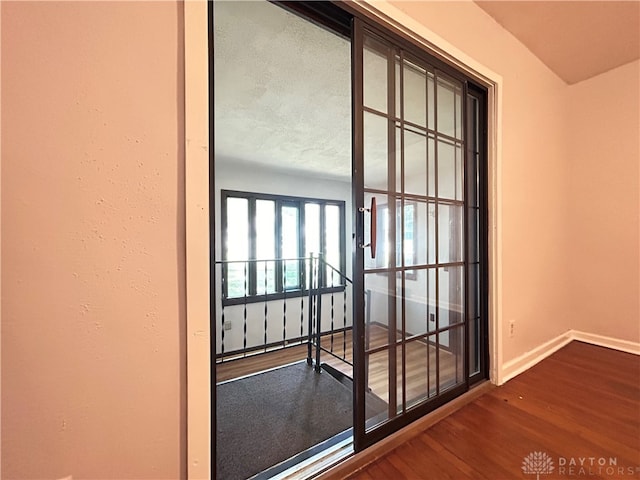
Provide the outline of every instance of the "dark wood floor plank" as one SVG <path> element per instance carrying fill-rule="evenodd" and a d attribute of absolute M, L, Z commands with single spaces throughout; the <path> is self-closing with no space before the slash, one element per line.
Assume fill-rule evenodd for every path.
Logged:
<path fill-rule="evenodd" d="M 555 466 L 553 474 L 539 476 L 547 480 L 568 478 L 611 479 L 640 478 L 640 357 L 579 342 L 573 342 L 501 387 L 494 389 L 421 433 L 376 462 L 381 465 L 386 461 L 396 466 L 395 472 L 366 468 L 348 478 L 359 480 L 369 480 L 368 475 L 374 478 L 405 478 L 413 470 L 415 479 L 461 478 L 494 479 L 519 478 L 536 478 L 522 471 L 524 457 L 535 451 L 544 452 L 553 459 Z M 607 470 L 588 466 L 589 457 L 618 462 L 614 469 Z M 560 465 L 560 458 L 586 462 L 582 472 L 579 464 L 570 473 L 568 465 Z"/>
<path fill-rule="evenodd" d="M 374 469 L 369 469 L 364 471 L 360 472 L 360 477 L 358 477 L 362 480 L 376 480 L 376 478 L 382 478 L 373 476 L 374 474 Z"/>
<path fill-rule="evenodd" d="M 540 418 L 548 418 L 555 422 L 573 422 L 578 428 L 581 433 L 607 434 L 613 432 L 624 443 L 632 443 L 637 436 L 638 428 L 637 415 L 636 420 L 622 421 L 617 411 L 618 403 L 614 402 L 607 403 L 598 401 L 595 405 L 582 395 L 571 397 L 568 392 L 559 385 L 549 382 L 554 387 L 544 386 L 534 386 L 523 384 L 508 384 L 493 392 L 494 396 L 500 393 L 501 397 L 517 408 L 525 409 Z"/>
<path fill-rule="evenodd" d="M 541 419 L 526 411 L 518 408 L 504 408 L 502 401 L 491 395 L 486 395 L 475 404 L 481 407 L 493 410 L 498 413 L 506 429 L 515 424 L 518 425 L 525 435 L 539 445 L 548 453 L 554 453 L 558 456 L 566 454 L 567 445 L 572 445 L 578 434 L 580 437 L 580 456 L 603 456 L 612 457 L 616 456 L 622 459 L 625 453 L 633 453 L 634 449 L 629 449 L 623 444 L 614 440 L 610 437 L 603 438 L 592 435 L 580 435 L 579 428 L 571 421 L 564 422 L 549 418 Z"/>
<path fill-rule="evenodd" d="M 428 433 L 436 441 L 442 443 L 445 448 L 453 454 L 472 465 L 480 472 L 488 472 L 492 478 L 509 478 L 512 474 L 512 463 L 509 452 L 501 452 L 500 456 L 487 455 L 487 451 L 500 451 L 503 447 L 487 439 L 484 430 L 470 428 L 461 416 L 453 415 L 434 426 Z M 455 413 L 460 413 L 463 409 Z"/>
<path fill-rule="evenodd" d="M 398 452 L 402 455 L 409 455 L 413 462 L 414 468 L 419 475 L 417 478 L 431 478 L 461 480 L 475 480 L 477 477 L 468 465 L 464 465 L 454 456 L 448 456 L 442 455 L 427 442 L 422 440 L 422 434 L 406 443 L 407 451 Z"/>
<path fill-rule="evenodd" d="M 452 465 L 458 470 L 468 477 L 474 479 L 484 479 L 491 480 L 490 477 L 486 477 L 482 473 L 477 471 L 475 467 L 466 462 L 445 448 L 440 443 L 436 441 L 430 436 L 426 434 L 420 434 L 417 438 L 424 446 L 429 448 L 434 451 L 436 456 L 442 459 Z"/>
<path fill-rule="evenodd" d="M 640 372 L 640 367 L 637 361 L 637 355 L 618 351 L 609 348 L 591 345 L 581 342 L 574 341 L 561 350 L 558 355 L 553 357 L 559 360 L 568 360 L 572 364 L 580 365 L 590 370 L 597 370 L 602 369 L 612 375 L 633 375 L 637 376 Z M 593 358 L 597 357 L 598 361 L 594 363 Z"/>
<path fill-rule="evenodd" d="M 420 478 L 423 474 L 420 470 L 420 466 L 414 463 L 412 457 L 396 450 L 396 451 L 385 457 L 400 473 L 400 477 L 395 478 L 408 479 Z M 406 445 L 404 447 L 406 450 Z"/>
<path fill-rule="evenodd" d="M 386 473 L 380 466 L 380 461 L 375 461 L 369 465 L 364 469 L 358 472 L 359 478 L 361 480 L 367 480 L 366 474 L 375 479 L 385 478 Z"/>
<path fill-rule="evenodd" d="M 549 361 L 532 370 L 529 376 L 531 381 L 542 378 L 545 379 L 551 374 L 555 382 L 560 382 L 568 387 L 578 388 L 587 395 L 601 396 L 604 395 L 615 397 L 618 401 L 632 403 L 632 398 L 640 393 L 640 376 L 633 378 L 626 371 L 624 376 L 617 376 L 607 375 L 594 369 L 588 369 L 564 362 L 560 362 L 550 357 Z M 590 382 L 584 382 L 586 378 Z"/>
<path fill-rule="evenodd" d="M 609 446 L 609 448 L 615 450 L 619 455 L 628 457 L 639 451 L 637 443 L 638 428 L 630 425 L 631 433 L 621 431 L 613 425 L 604 420 L 595 419 L 588 413 L 576 415 L 563 409 L 561 411 L 555 406 L 551 406 L 534 401 L 522 402 L 517 395 L 507 397 L 512 405 L 516 408 L 526 410 L 539 420 L 541 425 L 545 418 L 550 424 L 563 425 L 573 434 L 573 440 L 582 445 L 583 442 Z"/>
<path fill-rule="evenodd" d="M 378 479 L 383 478 L 395 479 L 399 479 L 403 478 L 402 472 L 395 467 L 389 460 L 388 457 L 384 457 L 376 462 L 377 466 L 378 474 L 374 475 L 374 478 Z"/>

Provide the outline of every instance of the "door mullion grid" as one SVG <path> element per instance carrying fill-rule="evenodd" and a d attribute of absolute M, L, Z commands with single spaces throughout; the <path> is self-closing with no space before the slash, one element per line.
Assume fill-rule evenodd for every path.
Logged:
<path fill-rule="evenodd" d="M 466 215 L 469 205 L 468 191 L 470 187 L 467 166 L 471 153 L 466 151 L 470 127 L 467 123 L 470 107 L 466 105 L 467 83 L 431 62 L 420 58 L 417 62 L 425 68 L 425 127 L 405 120 L 405 81 L 409 81 L 404 66 L 412 50 L 387 38 L 372 26 L 371 33 L 374 42 L 380 41 L 384 48 L 374 47 L 386 61 L 387 93 L 387 112 L 382 112 L 363 104 L 363 92 L 354 92 L 356 123 L 363 126 L 364 111 L 387 120 L 387 188 L 365 188 L 361 177 L 358 183 L 360 197 L 365 192 L 387 198 L 388 216 L 388 265 L 368 269 L 367 274 L 387 274 L 388 316 L 387 345 L 379 345 L 380 352 L 387 349 L 389 409 L 388 421 L 367 433 L 363 424 L 364 444 L 393 430 L 393 426 L 404 423 L 400 417 L 412 418 L 420 408 L 407 410 L 407 343 L 416 340 L 406 332 L 411 318 L 406 311 L 407 268 L 425 271 L 426 305 L 426 327 L 424 335 L 427 345 L 425 364 L 427 371 L 425 404 L 438 405 L 452 394 L 469 388 L 468 376 L 470 371 L 469 347 L 471 340 L 469 329 L 469 299 L 467 295 L 471 281 L 468 271 L 471 221 Z M 425 202 L 427 222 L 419 231 L 426 233 L 428 253 L 424 265 L 408 265 L 405 256 L 405 206 L 409 199 Z M 407 193 L 406 173 L 408 157 L 406 132 L 415 130 L 418 135 L 424 135 L 426 150 L 422 161 L 426 163 L 426 194 Z M 361 24 L 356 30 L 359 68 L 354 70 L 354 86 L 362 87 L 363 45 L 370 28 Z M 452 386 L 440 370 L 449 359 L 440 357 L 441 349 L 453 353 L 455 377 Z M 440 167 L 451 167 L 455 195 L 451 198 L 441 198 L 448 190 L 449 183 L 439 184 Z M 359 146 L 353 171 L 361 175 L 364 164 L 362 156 L 363 138 L 354 138 L 354 146 Z M 438 100 L 449 100 L 448 81 L 453 81 L 453 112 L 447 106 L 442 113 L 438 111 Z M 440 207 L 450 210 L 451 228 L 439 223 L 447 214 Z M 441 132 L 443 128 L 447 129 L 452 117 L 453 131 Z M 445 258 L 446 248 L 445 239 L 449 244 L 450 258 Z M 369 357 L 366 349 L 362 347 L 363 360 Z M 448 304 L 443 303 L 448 288 L 449 292 Z M 449 334 L 449 344 L 440 337 Z M 439 165 L 440 156 L 447 164 Z M 364 221 L 358 216 L 360 229 Z M 445 268 L 449 267 L 449 275 L 444 275 Z M 362 199 L 353 204 L 359 208 Z M 448 310 L 449 322 L 444 323 Z M 435 207 L 430 218 L 430 206 Z M 461 208 L 464 216 L 458 219 Z M 364 397 L 357 401 L 364 405 Z M 403 348 L 398 356 L 397 348 Z M 430 320 L 434 315 L 435 325 Z"/>
<path fill-rule="evenodd" d="M 469 130 L 468 126 L 467 105 L 467 82 L 463 82 L 460 100 L 462 117 L 460 123 L 461 129 L 462 147 L 461 149 L 463 158 L 461 159 L 463 179 L 462 191 L 464 203 L 462 210 L 463 232 L 463 247 L 460 260 L 463 262 L 463 282 L 464 288 L 461 296 L 462 308 L 462 320 L 464 340 L 462 354 L 464 355 L 463 370 L 464 379 L 467 389 L 469 386 L 469 373 L 470 369 L 469 346 L 470 337 L 469 336 L 468 306 L 467 304 L 469 283 L 468 258 L 469 237 L 468 232 L 469 227 L 468 222 L 468 186 L 469 182 L 467 169 L 468 163 L 468 151 L 467 146 Z"/>
<path fill-rule="evenodd" d="M 424 122 L 426 127 L 427 133 L 425 137 L 425 149 L 426 159 L 425 157 L 426 187 L 425 192 L 427 197 L 425 218 L 426 242 L 427 251 L 426 256 L 425 263 L 429 265 L 429 202 L 428 198 L 430 193 L 430 177 L 431 173 L 429 167 L 429 136 L 428 132 L 430 127 L 429 122 L 429 68 L 425 65 L 425 117 Z M 426 377 L 427 387 L 426 394 L 427 398 L 431 398 L 431 374 L 430 349 L 429 335 L 426 338 L 426 356 L 427 366 Z M 426 328 L 427 333 L 430 328 L 431 300 L 429 296 L 430 292 L 430 273 L 431 269 L 426 269 L 426 294 L 425 296 L 427 305 Z"/>
<path fill-rule="evenodd" d="M 389 244 L 389 261 L 395 264 L 396 260 L 396 194 L 396 154 L 395 111 L 395 49 L 388 45 L 387 52 L 387 146 L 387 196 L 389 224 L 388 240 Z M 389 297 L 388 312 L 389 321 L 388 338 L 389 347 L 388 360 L 388 384 L 389 404 L 388 409 L 390 418 L 397 416 L 397 343 L 396 339 L 397 323 L 397 276 L 394 272 L 392 276 L 388 273 L 388 290 L 394 293 Z"/>
<path fill-rule="evenodd" d="M 401 177 L 400 181 L 401 187 L 401 204 L 400 227 L 401 231 L 400 236 L 401 242 L 400 242 L 401 276 L 401 285 L 402 325 L 402 344 L 401 348 L 402 378 L 402 408 L 403 414 L 406 410 L 406 308 L 406 302 L 405 291 L 406 293 L 405 248 L 404 242 L 405 234 L 405 154 L 404 142 L 405 138 L 404 123 L 404 51 L 400 49 L 399 56 L 399 83 L 400 127 L 400 159 L 401 167 L 400 171 Z"/>
<path fill-rule="evenodd" d="M 437 70 L 434 70 L 434 125 L 434 129 L 436 133 L 434 137 L 434 195 L 436 199 L 435 204 L 435 220 L 434 225 L 435 229 L 434 236 L 435 263 L 439 265 L 439 211 L 438 188 L 438 156 L 439 150 L 438 133 L 438 106 L 438 81 Z M 436 397 L 440 392 L 440 363 L 439 359 L 440 341 L 439 335 L 440 325 L 440 296 L 439 287 L 440 267 L 435 269 L 435 293 L 436 299 L 435 324 L 435 343 L 436 351 L 435 355 L 436 391 Z"/>
<path fill-rule="evenodd" d="M 353 158 L 352 175 L 355 180 L 355 187 L 353 191 L 353 209 L 355 213 L 355 246 L 353 256 L 354 269 L 353 284 L 353 292 L 364 292 L 364 251 L 358 246 L 364 244 L 364 217 L 359 210 L 364 207 L 364 187 L 363 176 L 364 160 L 363 156 L 364 142 L 364 134 L 363 129 L 364 121 L 363 94 L 364 90 L 363 75 L 364 30 L 361 21 L 354 21 L 353 26 L 352 57 L 352 93 L 353 97 L 352 108 L 353 121 L 352 126 L 352 140 Z M 353 308 L 354 320 L 353 324 L 354 336 L 353 342 L 354 354 L 354 389 L 353 408 L 354 450 L 359 451 L 366 447 L 365 426 L 366 418 L 365 389 L 368 382 L 366 364 L 368 357 L 365 353 L 365 311 L 364 295 L 362 301 L 353 301 Z"/>

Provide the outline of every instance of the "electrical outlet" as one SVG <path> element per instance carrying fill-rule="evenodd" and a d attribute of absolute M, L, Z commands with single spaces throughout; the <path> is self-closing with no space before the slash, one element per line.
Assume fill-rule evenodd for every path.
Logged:
<path fill-rule="evenodd" d="M 515 320 L 511 320 L 509 323 L 509 337 L 512 338 L 514 337 L 515 329 Z"/>
<path fill-rule="evenodd" d="M 430 313 L 429 318 L 430 322 L 435 322 L 435 315 L 434 313 Z"/>
<path fill-rule="evenodd" d="M 224 324 L 224 330 L 231 330 L 232 328 L 232 322 L 230 321 L 225 321 Z"/>

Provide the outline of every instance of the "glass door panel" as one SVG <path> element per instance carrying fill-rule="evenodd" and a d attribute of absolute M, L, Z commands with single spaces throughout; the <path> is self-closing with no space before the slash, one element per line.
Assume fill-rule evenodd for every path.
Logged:
<path fill-rule="evenodd" d="M 466 265 L 465 221 L 469 216 L 465 199 L 465 151 L 463 112 L 464 84 L 444 74 L 356 21 L 355 90 L 360 80 L 363 94 L 356 97 L 356 135 L 360 134 L 361 156 L 356 151 L 355 186 L 361 230 L 355 235 L 359 247 L 354 275 L 362 275 L 362 294 L 365 299 L 363 343 L 355 347 L 364 364 L 362 381 L 356 379 L 357 401 L 362 410 L 355 415 L 363 423 L 356 422 L 356 444 L 362 446 L 403 424 L 416 408 L 426 411 L 440 402 L 440 397 L 462 393 L 467 387 L 467 324 L 465 288 L 468 272 Z"/>

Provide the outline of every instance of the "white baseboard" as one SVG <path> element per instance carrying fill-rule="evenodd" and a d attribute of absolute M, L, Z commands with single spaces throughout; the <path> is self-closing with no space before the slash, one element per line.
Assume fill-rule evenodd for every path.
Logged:
<path fill-rule="evenodd" d="M 633 342 L 595 334 L 573 330 L 571 332 L 572 336 L 572 340 L 575 340 L 609 348 L 637 355 L 640 355 L 640 342 Z"/>
<path fill-rule="evenodd" d="M 574 340 L 609 348 L 633 354 L 640 355 L 640 343 L 573 330 L 569 330 L 562 334 L 527 352 L 522 355 L 503 364 L 499 376 L 499 385 L 504 383 L 527 370 L 569 343 Z"/>
<path fill-rule="evenodd" d="M 566 345 L 571 342 L 571 331 L 567 331 L 562 334 L 527 352 L 522 355 L 503 364 L 499 377 L 499 384 L 502 384 L 527 370 L 542 360 Z"/>

